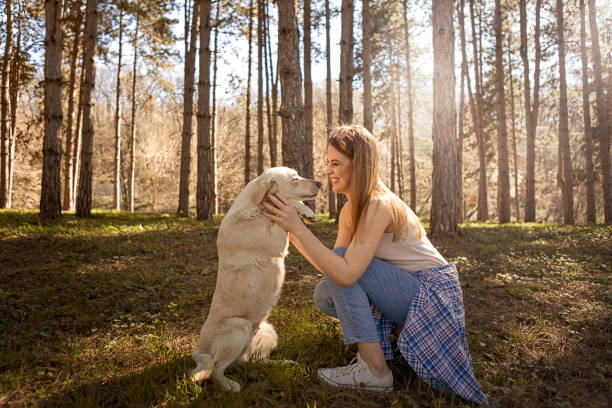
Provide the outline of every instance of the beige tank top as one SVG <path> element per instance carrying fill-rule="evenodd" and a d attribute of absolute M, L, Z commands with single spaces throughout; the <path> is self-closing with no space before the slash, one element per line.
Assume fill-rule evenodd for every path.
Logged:
<path fill-rule="evenodd" d="M 447 265 L 448 263 L 431 243 L 425 234 L 420 240 L 413 234 L 407 234 L 396 242 L 393 242 L 393 233 L 384 233 L 374 256 L 399 267 L 411 273 L 415 273 L 423 270 Z"/>

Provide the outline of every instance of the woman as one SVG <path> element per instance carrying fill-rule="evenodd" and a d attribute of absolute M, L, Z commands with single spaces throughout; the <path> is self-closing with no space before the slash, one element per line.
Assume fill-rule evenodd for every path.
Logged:
<path fill-rule="evenodd" d="M 365 128 L 355 125 L 342 125 L 333 130 L 328 140 L 327 174 L 331 179 L 333 191 L 346 195 L 348 200 L 340 212 L 338 234 L 333 251 L 324 246 L 301 221 L 296 211 L 284 197 L 270 194 L 262 212 L 290 233 L 290 241 L 325 278 L 315 289 L 315 303 L 322 311 L 339 319 L 342 328 L 345 344 L 358 344 L 357 363 L 343 367 L 318 369 L 318 376 L 332 386 L 358 387 L 373 391 L 393 391 L 393 378 L 385 360 L 393 358 L 388 336 L 395 326 L 401 352 L 418 374 L 435 387 L 453 391 L 463 397 L 478 402 L 487 402 L 474 377 L 465 340 L 464 313 L 457 273 L 454 264 L 448 264 L 427 238 L 418 217 L 379 179 L 377 143 Z"/>

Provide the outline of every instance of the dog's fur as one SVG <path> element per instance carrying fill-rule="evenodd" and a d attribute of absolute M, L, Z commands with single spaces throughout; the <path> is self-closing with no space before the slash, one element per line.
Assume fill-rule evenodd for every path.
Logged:
<path fill-rule="evenodd" d="M 199 381 L 211 377 L 225 389 L 236 392 L 240 391 L 240 385 L 224 376 L 225 369 L 236 360 L 245 361 L 250 358 L 267 361 L 271 351 L 277 344 L 277 335 L 273 327 L 267 322 L 267 318 L 279 298 L 285 274 L 284 259 L 288 252 L 288 234 L 276 223 L 261 214 L 261 202 L 268 193 L 278 192 L 293 202 L 301 216 L 316 222 L 316 217 L 312 210 L 297 200 L 313 198 L 319 191 L 320 183 L 300 177 L 295 170 L 284 167 L 275 167 L 267 170 L 260 176 L 249 183 L 239 195 L 220 225 L 217 242 L 219 264 L 216 287 L 208 316 L 200 332 L 200 339 L 192 355 L 198 366 L 191 373 L 191 381 Z"/>

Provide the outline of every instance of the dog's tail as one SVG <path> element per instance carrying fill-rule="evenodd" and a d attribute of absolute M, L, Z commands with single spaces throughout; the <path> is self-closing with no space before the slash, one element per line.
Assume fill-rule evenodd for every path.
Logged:
<path fill-rule="evenodd" d="M 196 368 L 192 370 L 190 378 L 192 382 L 198 382 L 210 378 L 212 371 L 214 367 L 214 362 L 212 356 L 208 354 L 198 352 L 196 349 L 191 356 L 197 364 Z"/>

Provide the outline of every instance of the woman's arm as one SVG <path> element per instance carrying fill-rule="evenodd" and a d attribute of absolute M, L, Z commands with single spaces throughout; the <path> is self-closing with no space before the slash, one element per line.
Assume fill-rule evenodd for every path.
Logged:
<path fill-rule="evenodd" d="M 360 278 L 371 261 L 382 237 L 384 231 L 391 221 L 391 216 L 386 207 L 378 200 L 372 201 L 364 217 L 361 234 L 350 242 L 344 257 L 340 257 L 323 245 L 315 235 L 302 223 L 293 207 L 284 198 L 270 195 L 268 197 L 272 204 L 264 202 L 263 204 L 266 210 L 263 214 L 277 223 L 294 236 L 294 240 L 300 243 L 298 248 L 311 263 L 335 282 L 342 286 L 350 286 Z M 340 232 L 336 244 L 342 244 L 346 241 L 345 232 Z"/>

